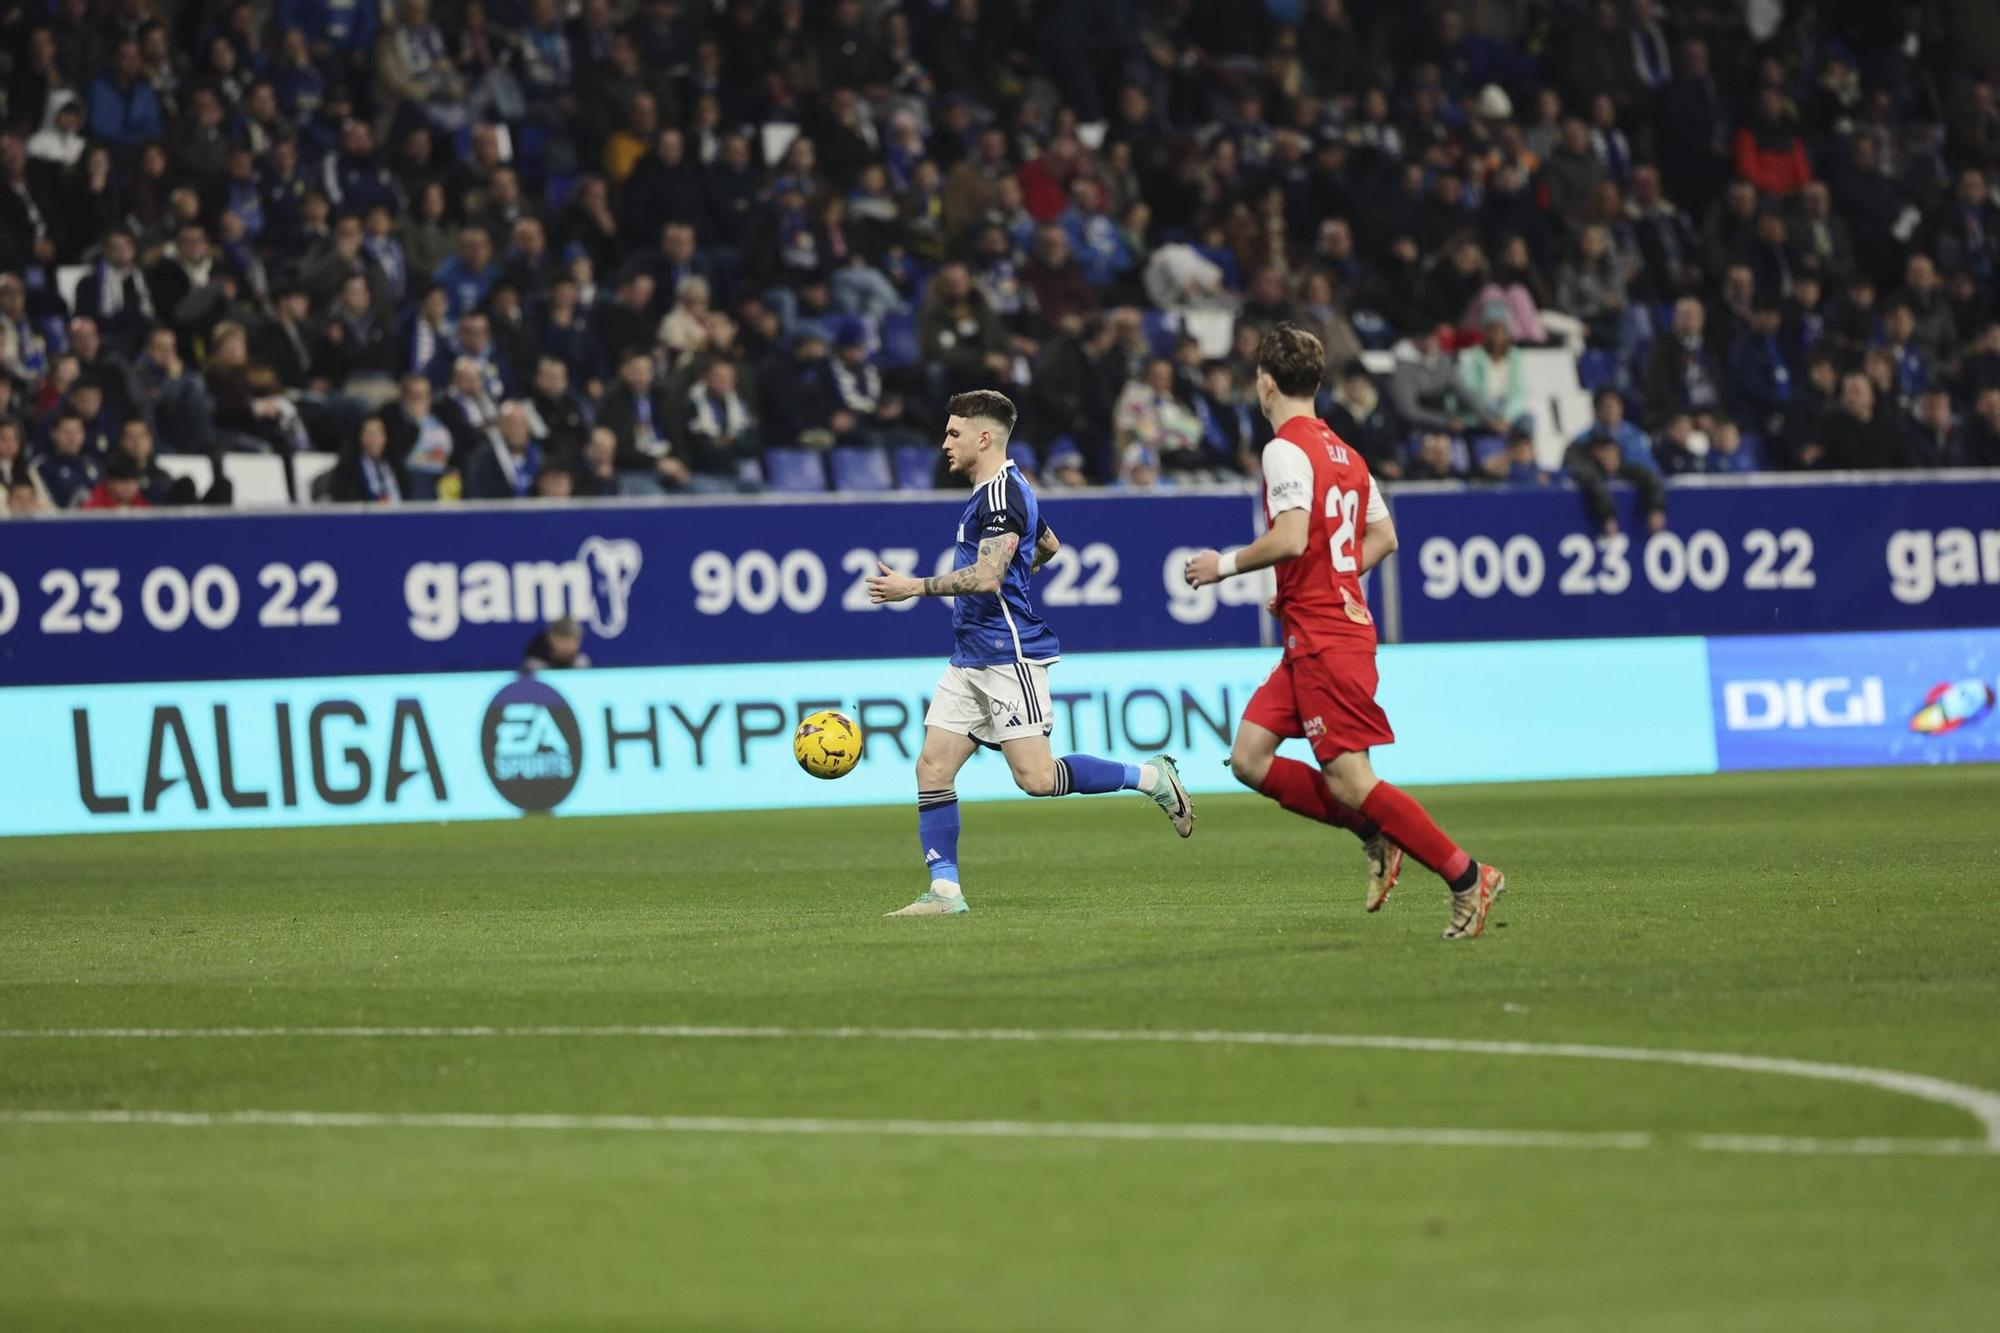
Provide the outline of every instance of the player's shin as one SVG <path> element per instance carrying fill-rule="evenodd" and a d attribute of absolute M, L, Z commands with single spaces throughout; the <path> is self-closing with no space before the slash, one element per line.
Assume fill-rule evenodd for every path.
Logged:
<path fill-rule="evenodd" d="M 1320 771 L 1298 760 L 1279 757 L 1272 759 L 1263 781 L 1256 790 L 1274 800 L 1287 810 L 1313 820 L 1352 831 L 1364 841 L 1374 836 L 1380 831 L 1373 821 L 1344 805 L 1333 797 Z"/>
<path fill-rule="evenodd" d="M 955 788 L 946 788 L 918 792 L 918 818 L 919 836 L 926 867 L 931 879 L 931 891 L 947 897 L 961 893 L 957 859 L 960 824 L 960 814 Z"/>
<path fill-rule="evenodd" d="M 1361 804 L 1360 813 L 1380 826 L 1381 831 L 1421 863 L 1445 880 L 1455 892 L 1463 892 L 1478 882 L 1479 866 L 1442 830 L 1416 800 L 1388 782 L 1377 782 Z"/>
<path fill-rule="evenodd" d="M 1145 790 L 1149 776 L 1143 771 L 1148 765 L 1125 763 L 1082 754 L 1071 754 L 1055 761 L 1054 788 L 1049 795 L 1093 794 L 1130 790 Z"/>

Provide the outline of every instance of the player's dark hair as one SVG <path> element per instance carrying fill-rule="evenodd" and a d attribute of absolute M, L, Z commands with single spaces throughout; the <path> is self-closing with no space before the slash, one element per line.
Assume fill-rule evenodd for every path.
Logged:
<path fill-rule="evenodd" d="M 1002 427 L 1003 433 L 1011 436 L 1018 415 L 1015 405 L 1006 395 L 994 390 L 976 390 L 955 395 L 947 402 L 948 415 L 969 419 L 975 418 L 993 421 Z"/>
<path fill-rule="evenodd" d="M 1325 370 L 1325 351 L 1320 339 L 1309 331 L 1289 322 L 1281 322 L 1269 330 L 1260 341 L 1257 352 L 1257 369 L 1270 375 L 1280 393 L 1291 398 L 1310 398 L 1318 392 Z"/>

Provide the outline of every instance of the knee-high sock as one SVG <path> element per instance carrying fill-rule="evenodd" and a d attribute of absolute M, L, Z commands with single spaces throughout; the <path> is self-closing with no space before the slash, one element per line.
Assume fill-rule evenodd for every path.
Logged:
<path fill-rule="evenodd" d="M 1140 784 L 1139 766 L 1082 754 L 1070 754 L 1056 761 L 1055 789 L 1050 795 L 1086 794 L 1103 793 L 1138 788 Z"/>
<path fill-rule="evenodd" d="M 1466 881 L 1476 870 L 1471 858 L 1444 833 L 1416 800 L 1388 782 L 1378 782 L 1361 805 L 1361 813 L 1378 824 L 1384 833 L 1424 865 L 1457 889 L 1471 887 Z"/>
<path fill-rule="evenodd" d="M 1365 840 L 1380 832 L 1375 823 L 1334 799 L 1321 772 L 1310 765 L 1294 759 L 1280 757 L 1273 760 L 1259 791 L 1279 803 L 1284 809 L 1316 821 L 1353 831 L 1357 837 Z"/>
<path fill-rule="evenodd" d="M 960 830 L 960 814 L 955 789 L 949 788 L 918 792 L 918 822 L 920 843 L 927 869 L 933 881 L 959 882 L 957 855 Z"/>

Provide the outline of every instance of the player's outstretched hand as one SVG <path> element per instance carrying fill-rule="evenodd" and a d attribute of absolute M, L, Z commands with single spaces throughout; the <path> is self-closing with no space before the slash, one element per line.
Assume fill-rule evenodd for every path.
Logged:
<path fill-rule="evenodd" d="M 901 602 L 918 595 L 923 587 L 919 580 L 900 573 L 878 560 L 879 574 L 865 579 L 871 603 L 876 605 Z"/>
<path fill-rule="evenodd" d="M 1203 549 L 1188 559 L 1184 569 L 1184 577 L 1190 587 L 1199 587 L 1220 582 L 1222 577 L 1219 568 L 1219 552 L 1212 549 Z"/>

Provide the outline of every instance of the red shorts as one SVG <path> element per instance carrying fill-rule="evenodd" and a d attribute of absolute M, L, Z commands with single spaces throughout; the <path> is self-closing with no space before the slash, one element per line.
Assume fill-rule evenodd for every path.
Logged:
<path fill-rule="evenodd" d="M 1324 764 L 1343 752 L 1359 752 L 1395 741 L 1389 722 L 1375 698 L 1378 676 L 1374 652 L 1333 650 L 1310 656 L 1286 657 L 1254 694 L 1243 714 L 1244 719 L 1285 738 L 1308 738 L 1315 757 Z"/>

